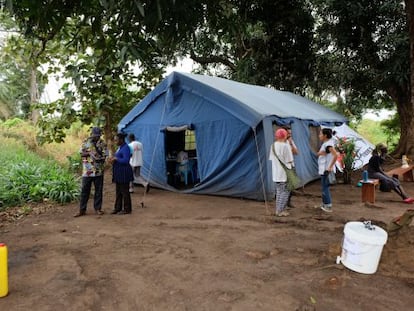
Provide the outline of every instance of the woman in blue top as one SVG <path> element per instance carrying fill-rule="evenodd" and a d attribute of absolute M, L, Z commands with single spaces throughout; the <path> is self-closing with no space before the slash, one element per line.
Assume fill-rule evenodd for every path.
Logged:
<path fill-rule="evenodd" d="M 133 172 L 131 167 L 129 163 L 131 155 L 130 147 L 128 145 L 125 141 L 126 135 L 127 134 L 119 133 L 114 137 L 115 141 L 119 147 L 118 148 L 114 156 L 110 160 L 113 165 L 113 169 L 112 180 L 116 185 L 116 198 L 115 202 L 114 209 L 111 214 L 130 214 L 132 210 L 131 199 L 129 189 L 129 185 L 133 180 Z"/>

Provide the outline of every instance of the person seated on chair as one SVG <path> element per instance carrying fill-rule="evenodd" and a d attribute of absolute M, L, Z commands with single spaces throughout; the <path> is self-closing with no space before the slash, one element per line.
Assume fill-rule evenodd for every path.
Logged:
<path fill-rule="evenodd" d="M 376 146 L 373 152 L 368 164 L 368 175 L 370 179 L 379 179 L 380 185 L 380 190 L 385 192 L 393 190 L 402 198 L 404 203 L 414 203 L 414 199 L 408 196 L 397 178 L 388 176 L 382 169 L 382 165 L 384 161 L 387 154 L 387 146 L 381 143 Z"/>
<path fill-rule="evenodd" d="M 188 153 L 185 151 L 184 150 L 180 151 L 177 155 L 176 162 L 177 162 L 182 165 L 188 163 Z"/>
<path fill-rule="evenodd" d="M 189 172 L 190 168 L 190 164 L 188 156 L 188 154 L 186 151 L 182 150 L 177 155 L 176 160 L 177 164 L 177 168 L 176 170 L 177 174 L 181 176 L 183 173 L 186 177 Z M 187 185 L 187 177 L 184 178 L 186 183 Z"/>

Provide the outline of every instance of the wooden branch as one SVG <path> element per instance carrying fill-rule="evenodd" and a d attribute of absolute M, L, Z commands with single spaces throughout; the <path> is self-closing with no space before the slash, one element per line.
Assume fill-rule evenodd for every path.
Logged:
<path fill-rule="evenodd" d="M 220 63 L 232 69 L 233 71 L 236 70 L 236 65 L 227 58 L 223 57 L 224 56 L 213 55 L 208 57 L 204 57 L 195 55 L 194 51 L 191 51 L 190 54 L 190 58 L 196 62 L 203 64 Z"/>

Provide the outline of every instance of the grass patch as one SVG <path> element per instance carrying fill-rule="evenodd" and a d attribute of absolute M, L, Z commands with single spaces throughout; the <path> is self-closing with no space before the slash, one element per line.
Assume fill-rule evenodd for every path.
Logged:
<path fill-rule="evenodd" d="M 4 125 L 0 129 L 0 146 L 0 163 L 3 163 L 0 167 L 0 210 L 4 209 L 11 206 L 19 206 L 28 202 L 41 202 L 47 200 L 60 203 L 66 203 L 76 200 L 79 196 L 79 179 L 65 168 L 49 154 L 41 156 L 34 151 L 41 148 L 29 140 L 33 137 L 34 132 L 19 123 L 11 128 L 14 130 L 4 129 Z"/>
<path fill-rule="evenodd" d="M 381 121 L 376 121 L 368 119 L 363 119 L 356 128 L 356 131 L 363 137 L 375 145 L 379 143 L 384 143 L 388 145 L 390 153 L 397 144 L 399 139 L 399 135 L 387 133 L 384 126 L 381 123 Z"/>

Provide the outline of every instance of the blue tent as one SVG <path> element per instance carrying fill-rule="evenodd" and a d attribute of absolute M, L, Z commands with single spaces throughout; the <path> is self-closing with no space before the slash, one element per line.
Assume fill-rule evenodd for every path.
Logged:
<path fill-rule="evenodd" d="M 153 185 L 160 188 L 179 192 L 228 196 L 260 200 L 273 198 L 274 193 L 269 156 L 270 145 L 274 140 L 275 127 L 290 124 L 294 140 L 300 152 L 295 158 L 297 172 L 304 184 L 318 178 L 317 159 L 314 151 L 320 125 L 333 126 L 346 122 L 345 117 L 314 102 L 289 92 L 279 91 L 265 87 L 250 85 L 212 76 L 173 72 L 158 85 L 121 120 L 117 130 L 127 133 L 134 133 L 137 139 L 144 144 L 144 163 L 141 173 Z M 188 177 L 189 183 L 186 187 L 182 187 L 182 178 L 176 170 L 175 158 L 179 149 L 186 149 L 191 162 L 191 173 Z"/>

